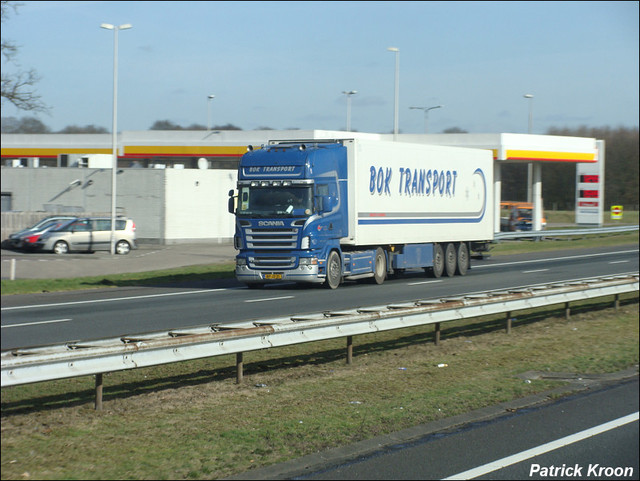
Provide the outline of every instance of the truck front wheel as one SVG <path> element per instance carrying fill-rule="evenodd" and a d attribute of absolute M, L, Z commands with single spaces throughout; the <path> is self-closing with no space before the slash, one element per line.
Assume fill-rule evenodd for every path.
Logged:
<path fill-rule="evenodd" d="M 340 256 L 336 251 L 332 251 L 329 255 L 327 262 L 326 273 L 325 287 L 332 289 L 336 289 L 340 285 L 342 278 L 342 270 Z"/>

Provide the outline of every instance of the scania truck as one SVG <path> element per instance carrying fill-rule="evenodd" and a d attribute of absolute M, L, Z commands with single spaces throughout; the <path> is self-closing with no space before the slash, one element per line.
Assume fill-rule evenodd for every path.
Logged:
<path fill-rule="evenodd" d="M 345 280 L 368 279 L 381 285 L 387 276 L 418 268 L 435 277 L 465 275 L 470 267 L 471 252 L 484 250 L 493 237 L 493 159 L 491 151 L 485 150 L 376 140 L 340 139 L 340 140 L 272 141 L 260 148 L 249 147 L 239 163 L 237 191 L 230 191 L 229 211 L 236 215 L 235 247 L 238 251 L 235 271 L 237 279 L 251 287 L 286 281 L 321 284 L 334 290 Z"/>

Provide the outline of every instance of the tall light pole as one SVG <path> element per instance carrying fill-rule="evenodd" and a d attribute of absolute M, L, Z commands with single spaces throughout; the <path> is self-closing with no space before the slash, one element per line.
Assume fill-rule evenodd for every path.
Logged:
<path fill-rule="evenodd" d="M 388 47 L 387 50 L 395 53 L 395 85 L 394 90 L 395 94 L 394 105 L 394 140 L 398 139 L 397 138 L 398 130 L 398 123 L 399 87 L 399 49 L 395 47 Z"/>
<path fill-rule="evenodd" d="M 346 95 L 347 97 L 347 125 L 346 129 L 347 131 L 351 131 L 351 96 L 357 94 L 357 90 L 353 90 L 349 91 L 343 91 L 342 93 Z"/>
<path fill-rule="evenodd" d="M 533 163 L 528 163 L 527 170 L 527 202 L 532 202 L 533 194 L 532 189 L 533 167 Z M 528 134 L 532 133 L 533 120 L 532 105 L 534 96 L 531 94 L 524 94 L 523 97 L 529 100 L 529 111 L 528 130 Z"/>
<path fill-rule="evenodd" d="M 119 26 L 103 23 L 99 27 L 114 31 L 114 55 L 113 78 L 113 98 L 112 131 L 112 165 L 111 220 L 111 228 L 110 251 L 113 256 L 115 253 L 115 237 L 116 201 L 117 151 L 117 89 L 118 67 L 118 31 L 132 28 L 132 24 L 124 24 Z"/>
<path fill-rule="evenodd" d="M 441 105 L 437 106 L 429 107 L 410 107 L 410 109 L 415 109 L 422 110 L 424 111 L 425 123 L 425 133 L 428 133 L 428 112 L 431 110 L 444 107 Z"/>
<path fill-rule="evenodd" d="M 529 114 L 528 129 L 528 133 L 531 134 L 532 133 L 533 117 L 532 108 L 532 104 L 534 96 L 531 94 L 524 94 L 523 97 L 529 99 Z"/>
<path fill-rule="evenodd" d="M 211 106 L 211 102 L 215 97 L 216 96 L 212 94 L 207 96 L 207 105 L 208 109 L 207 116 L 207 131 L 211 131 L 211 109 L 210 104 Z"/>

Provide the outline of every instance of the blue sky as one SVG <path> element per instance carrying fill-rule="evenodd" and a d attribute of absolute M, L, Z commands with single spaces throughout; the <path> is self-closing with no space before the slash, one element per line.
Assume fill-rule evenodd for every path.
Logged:
<path fill-rule="evenodd" d="M 404 134 L 425 132 L 424 112 L 409 107 L 444 106 L 429 112 L 428 131 L 433 134 L 455 126 L 473 133 L 528 132 L 529 106 L 533 112 L 533 133 L 545 133 L 549 127 L 638 127 L 639 109 L 639 2 L 334 2 L 243 2 L 171 1 L 164 2 L 22 1 L 17 13 L 2 25 L 2 37 L 19 45 L 18 61 L 22 69 L 34 68 L 41 77 L 36 90 L 51 109 L 50 114 L 36 116 L 54 131 L 69 125 L 97 125 L 111 130 L 113 62 L 113 32 L 99 28 L 100 23 L 133 24 L 133 29 L 119 32 L 118 130 L 146 130 L 157 120 L 168 120 L 184 126 L 208 123 L 208 94 L 216 95 L 210 103 L 212 125 L 231 123 L 249 131 L 260 127 L 340 130 L 346 127 L 347 101 L 343 91 L 358 90 L 351 103 L 352 130 L 387 133 L 393 131 L 395 56 L 387 47 L 399 48 L 399 128 Z M 32 113 L 22 112 L 3 102 L 2 116 L 26 117 Z M 3 62 L 3 74 L 17 68 Z M 534 94 L 533 100 L 524 99 L 523 94 Z"/>

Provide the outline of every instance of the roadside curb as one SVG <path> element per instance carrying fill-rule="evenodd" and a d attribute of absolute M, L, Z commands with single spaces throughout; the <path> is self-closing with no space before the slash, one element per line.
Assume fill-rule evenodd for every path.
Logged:
<path fill-rule="evenodd" d="M 238 479 L 255 480 L 291 479 L 352 461 L 396 445 L 409 444 L 435 433 L 457 429 L 469 424 L 485 422 L 507 415 L 511 415 L 521 409 L 531 408 L 556 401 L 560 398 L 585 391 L 604 388 L 609 385 L 630 380 L 638 376 L 638 365 L 619 372 L 595 375 L 572 373 L 545 373 L 534 371 L 527 372 L 517 376 L 524 379 L 548 379 L 567 380 L 568 384 L 544 392 L 483 408 L 448 418 L 409 428 L 345 446 L 307 455 L 297 459 L 245 472 L 226 478 L 230 480 Z"/>

